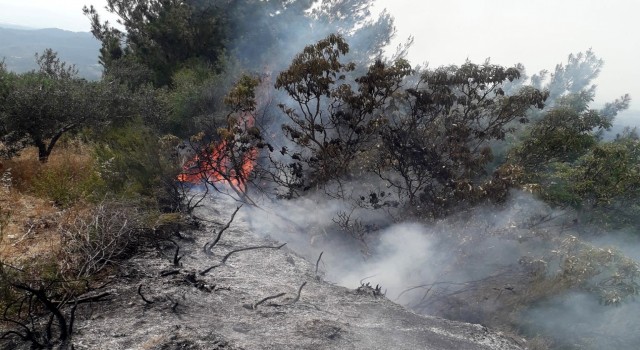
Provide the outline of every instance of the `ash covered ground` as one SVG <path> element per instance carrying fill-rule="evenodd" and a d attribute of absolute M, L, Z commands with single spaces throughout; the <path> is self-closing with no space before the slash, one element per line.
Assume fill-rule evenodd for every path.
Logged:
<path fill-rule="evenodd" d="M 204 220 L 200 230 L 184 233 L 175 242 L 180 246 L 178 267 L 173 264 L 175 248 L 171 243 L 158 242 L 163 249 L 150 249 L 127 262 L 121 275 L 101 292 L 111 293 L 107 301 L 81 305 L 78 310 L 73 339 L 75 349 L 368 349 L 521 349 L 525 347 L 521 340 L 507 337 L 482 326 L 417 315 L 390 301 L 371 288 L 348 289 L 325 282 L 316 272 L 315 262 L 308 261 L 285 246 L 280 249 L 258 249 L 237 252 L 229 256 L 225 264 L 215 268 L 203 276 L 200 272 L 219 263 L 232 250 L 255 246 L 279 246 L 284 243 L 261 238 L 250 230 L 246 220 L 238 215 L 212 250 L 213 256 L 204 252 L 203 245 L 214 240 L 235 209 L 235 203 L 209 202 L 195 213 Z M 260 303 L 265 297 L 280 296 Z"/>

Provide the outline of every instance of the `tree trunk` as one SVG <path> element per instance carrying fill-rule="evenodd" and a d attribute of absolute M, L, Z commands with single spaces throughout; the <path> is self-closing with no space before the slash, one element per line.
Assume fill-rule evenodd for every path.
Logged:
<path fill-rule="evenodd" d="M 50 147 L 47 147 L 47 146 L 43 141 L 38 139 L 34 139 L 34 143 L 35 145 L 38 149 L 38 157 L 39 161 L 43 164 L 48 162 L 48 160 L 50 153 Z"/>

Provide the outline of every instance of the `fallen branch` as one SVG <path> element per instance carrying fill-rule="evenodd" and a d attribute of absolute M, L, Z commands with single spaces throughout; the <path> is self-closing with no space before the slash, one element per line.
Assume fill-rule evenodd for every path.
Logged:
<path fill-rule="evenodd" d="M 317 277 L 318 273 L 319 263 L 320 263 L 323 253 L 324 252 L 321 252 L 317 260 L 315 267 L 315 274 Z"/>
<path fill-rule="evenodd" d="M 288 304 L 290 305 L 296 303 L 298 301 L 299 301 L 301 295 L 301 291 L 303 288 L 307 283 L 306 281 L 299 287 L 297 295 L 293 300 L 293 301 Z"/>
<path fill-rule="evenodd" d="M 140 284 L 138 288 L 138 293 L 141 297 L 145 303 L 149 304 L 153 304 L 154 302 L 147 299 L 145 297 L 142 293 L 141 289 L 142 289 L 143 284 Z"/>
<path fill-rule="evenodd" d="M 244 248 L 238 249 L 231 251 L 227 254 L 226 254 L 222 260 L 222 264 L 225 264 L 228 258 L 233 254 L 238 252 L 251 250 L 260 249 L 280 249 L 286 245 L 288 243 L 285 243 L 279 246 L 259 246 Z"/>
<path fill-rule="evenodd" d="M 176 244 L 176 250 L 174 255 L 173 262 L 174 266 L 176 266 L 176 267 L 180 265 L 179 263 L 182 258 L 182 256 L 179 256 L 179 252 L 180 248 L 179 245 Z"/>
<path fill-rule="evenodd" d="M 226 254 L 223 258 L 220 264 L 215 265 L 208 268 L 204 270 L 199 273 L 202 277 L 203 276 L 213 269 L 221 266 L 225 264 L 229 257 L 233 254 L 238 252 L 259 249 L 279 249 L 286 245 L 286 243 L 283 244 L 279 246 L 260 246 L 250 247 L 233 250 Z"/>
<path fill-rule="evenodd" d="M 278 298 L 283 296 L 287 293 L 279 293 L 279 294 L 271 296 L 266 297 L 257 302 L 253 304 L 251 308 L 254 309 L 258 308 L 256 307 L 258 306 L 269 300 Z"/>
<path fill-rule="evenodd" d="M 160 276 L 163 277 L 169 276 L 172 275 L 178 274 L 181 272 L 178 270 L 168 270 L 166 271 L 161 271 Z"/>
<path fill-rule="evenodd" d="M 242 208 L 242 204 L 236 208 L 236 209 L 231 216 L 230 220 L 229 220 L 223 228 L 219 231 L 217 236 L 214 241 L 205 243 L 205 244 L 203 248 L 204 253 L 208 255 L 212 255 L 211 249 L 218 243 L 221 238 L 222 234 L 229 228 L 235 217 L 236 213 Z"/>

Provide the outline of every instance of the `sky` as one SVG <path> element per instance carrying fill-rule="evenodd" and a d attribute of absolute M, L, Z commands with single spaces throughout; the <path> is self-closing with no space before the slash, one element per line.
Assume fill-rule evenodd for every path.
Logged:
<path fill-rule="evenodd" d="M 398 32 L 396 45 L 412 34 L 416 39 L 408 57 L 414 64 L 427 63 L 433 68 L 444 65 L 463 63 L 467 59 L 480 63 L 490 56 L 492 63 L 510 66 L 522 62 L 530 75 L 542 69 L 553 70 L 556 64 L 565 62 L 570 53 L 583 52 L 590 48 L 606 62 L 603 71 L 596 82 L 598 86 L 596 104 L 608 102 L 628 92 L 632 98 L 631 109 L 640 110 L 640 70 L 637 66 L 640 62 L 640 1 L 635 0 L 405 0 L 375 0 L 377 10 L 385 8 L 395 17 Z M 89 21 L 82 13 L 82 6 L 91 4 L 102 10 L 107 0 L 0 0 L 0 22 L 38 28 L 54 27 L 74 31 L 89 31 Z"/>

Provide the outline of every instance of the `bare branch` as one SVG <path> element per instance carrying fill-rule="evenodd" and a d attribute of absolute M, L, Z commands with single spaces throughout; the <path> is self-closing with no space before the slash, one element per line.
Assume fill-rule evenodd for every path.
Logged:
<path fill-rule="evenodd" d="M 200 272 L 200 275 L 204 276 L 207 273 L 215 268 L 216 268 L 225 264 L 229 257 L 233 254 L 238 252 L 259 249 L 279 249 L 286 245 L 286 243 L 283 244 L 279 246 L 259 246 L 243 248 L 238 249 L 230 251 L 229 253 L 225 255 L 220 264 L 212 266 Z"/>
<path fill-rule="evenodd" d="M 257 307 L 258 306 L 269 300 L 275 299 L 281 297 L 285 295 L 287 293 L 280 293 L 275 295 L 266 297 L 257 302 L 252 305 L 251 304 L 251 309 L 256 309 Z"/>
<path fill-rule="evenodd" d="M 206 254 L 208 255 L 212 255 L 211 249 L 218 243 L 221 238 L 222 234 L 229 228 L 235 217 L 236 213 L 242 208 L 242 204 L 236 208 L 236 209 L 231 216 L 230 220 L 227 223 L 219 232 L 217 236 L 213 242 L 208 242 L 204 245 L 203 249 Z"/>
<path fill-rule="evenodd" d="M 300 287 L 299 287 L 297 295 L 290 303 L 290 305 L 295 303 L 300 300 L 301 292 L 303 288 L 307 283 L 306 280 L 305 283 L 304 281 Z"/>
<path fill-rule="evenodd" d="M 280 249 L 286 245 L 288 243 L 285 243 L 279 246 L 259 246 L 244 248 L 234 250 L 230 252 L 227 255 L 226 254 L 222 260 L 222 264 L 225 264 L 228 258 L 233 254 L 238 252 L 251 250 L 260 249 Z"/>
<path fill-rule="evenodd" d="M 153 304 L 154 302 L 147 299 L 145 297 L 142 293 L 141 289 L 142 289 L 143 284 L 140 284 L 138 288 L 138 293 L 141 297 L 145 303 L 149 304 Z"/>
<path fill-rule="evenodd" d="M 320 263 L 323 253 L 324 252 L 321 252 L 317 260 L 315 267 L 315 274 L 317 277 L 318 273 L 319 263 Z"/>

